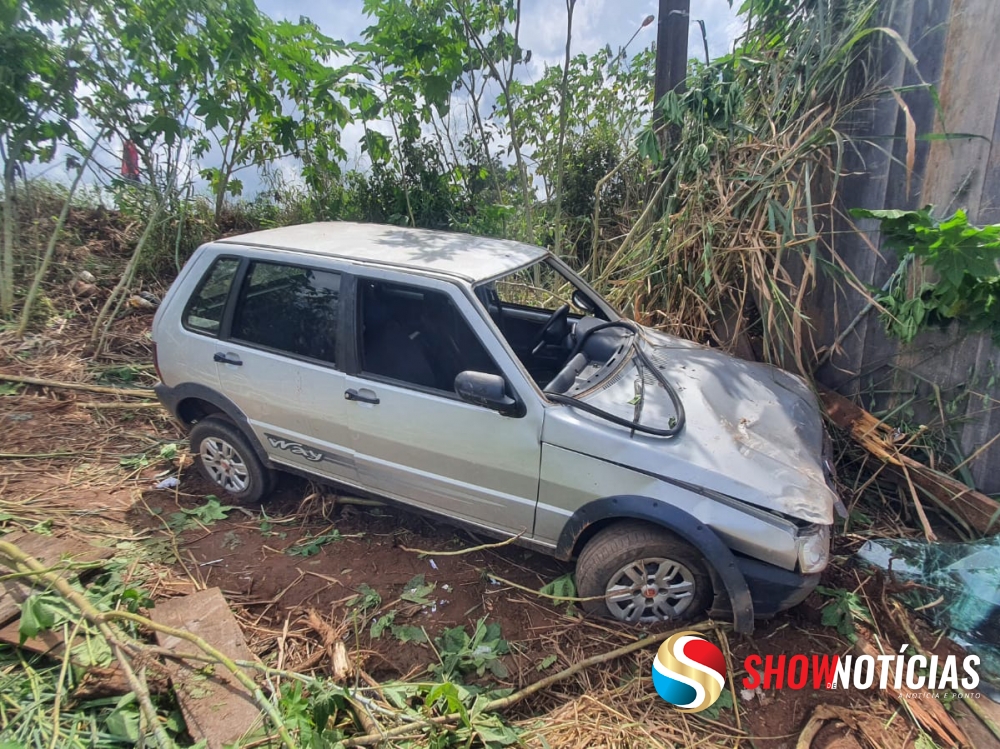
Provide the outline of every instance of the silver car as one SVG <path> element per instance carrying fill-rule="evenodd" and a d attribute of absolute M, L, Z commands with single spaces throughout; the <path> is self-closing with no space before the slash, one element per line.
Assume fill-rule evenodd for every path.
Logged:
<path fill-rule="evenodd" d="M 825 435 L 815 396 L 800 377 L 646 328 L 621 316 L 558 258 L 535 246 L 452 233 L 334 222 L 261 231 L 204 245 L 188 261 L 158 310 L 153 328 L 161 400 L 190 432 L 191 448 L 204 475 L 235 498 L 255 503 L 266 497 L 279 470 L 361 489 L 518 542 L 563 560 L 576 559 L 576 584 L 587 611 L 633 623 L 692 618 L 706 613 L 733 617 L 737 630 L 749 633 L 757 619 L 795 605 L 812 591 L 827 563 L 837 497 L 828 483 Z"/>

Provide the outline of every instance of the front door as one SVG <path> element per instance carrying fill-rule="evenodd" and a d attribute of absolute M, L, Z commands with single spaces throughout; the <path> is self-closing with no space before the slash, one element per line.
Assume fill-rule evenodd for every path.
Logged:
<path fill-rule="evenodd" d="M 274 461 L 352 484 L 358 481 L 346 423 L 345 374 L 337 368 L 340 328 L 340 273 L 267 260 L 250 260 L 236 302 L 227 341 L 218 341 L 216 360 L 223 392 L 245 413 L 259 441 Z"/>
<path fill-rule="evenodd" d="M 454 392 L 454 376 L 465 370 L 504 374 L 480 340 L 490 331 L 467 297 L 454 285 L 429 279 L 417 284 L 388 272 L 380 277 L 357 278 L 357 372 L 348 376 L 345 397 L 357 469 L 362 483 L 393 497 L 461 519 L 527 537 L 531 537 L 538 489 L 542 411 L 539 402 L 527 403 L 523 417 L 504 416 L 492 410 L 462 401 Z"/>

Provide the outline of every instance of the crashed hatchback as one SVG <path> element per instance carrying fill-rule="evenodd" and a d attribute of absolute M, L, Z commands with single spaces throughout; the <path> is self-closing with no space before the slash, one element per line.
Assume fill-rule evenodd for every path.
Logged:
<path fill-rule="evenodd" d="M 800 377 L 654 331 L 624 318 L 561 261 L 537 246 L 450 233 L 335 222 L 279 228 L 226 239 L 199 247 L 174 283 L 153 321 L 161 400 L 190 431 L 191 448 L 204 475 L 235 498 L 258 502 L 270 492 L 277 471 L 288 471 L 373 493 L 521 543 L 563 560 L 576 559 L 577 590 L 589 612 L 636 624 L 704 615 L 732 615 L 738 631 L 752 631 L 754 620 L 797 604 L 813 589 L 827 563 L 836 497 L 827 482 L 824 431 L 815 396 Z"/>

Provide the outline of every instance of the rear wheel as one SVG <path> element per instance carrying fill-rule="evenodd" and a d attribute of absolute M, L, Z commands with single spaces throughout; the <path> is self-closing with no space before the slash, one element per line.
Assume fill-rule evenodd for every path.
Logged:
<path fill-rule="evenodd" d="M 264 466 L 247 440 L 238 428 L 230 422 L 217 417 L 209 417 L 197 423 L 192 429 L 190 435 L 191 450 L 202 474 L 217 487 L 234 498 L 247 503 L 259 502 L 269 494 L 273 487 L 274 473 Z"/>
<path fill-rule="evenodd" d="M 704 559 L 693 547 L 668 531 L 651 524 L 634 521 L 622 521 L 600 531 L 587 543 L 579 557 L 576 570 L 579 597 L 594 598 L 581 604 L 587 613 L 630 623 L 641 624 L 694 618 L 704 613 L 712 597 L 713 589 Z"/>

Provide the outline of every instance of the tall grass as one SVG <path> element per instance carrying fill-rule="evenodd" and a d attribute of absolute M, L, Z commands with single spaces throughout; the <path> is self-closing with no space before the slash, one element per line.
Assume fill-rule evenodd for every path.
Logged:
<path fill-rule="evenodd" d="M 878 83 L 867 75 L 874 35 L 893 33 L 876 27 L 874 0 L 822 0 L 803 3 L 789 13 L 778 11 L 752 18 L 733 53 L 693 72 L 685 92 L 668 94 L 657 106 L 663 123 L 658 132 L 648 131 L 640 141 L 640 151 L 651 157 L 663 177 L 649 204 L 619 241 L 605 235 L 590 269 L 615 303 L 646 321 L 685 337 L 728 344 L 754 322 L 759 341 L 758 355 L 808 373 L 816 351 L 804 305 L 821 271 L 832 271 L 863 293 L 864 289 L 838 259 L 827 236 L 838 215 L 838 182 L 844 155 L 853 143 L 845 123 L 878 92 Z"/>

